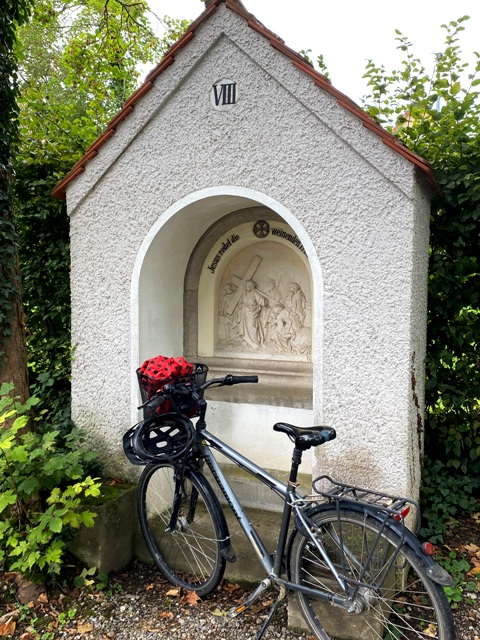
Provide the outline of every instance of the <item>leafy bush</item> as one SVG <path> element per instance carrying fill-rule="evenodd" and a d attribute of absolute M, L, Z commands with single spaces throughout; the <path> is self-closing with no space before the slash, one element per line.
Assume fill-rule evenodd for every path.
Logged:
<path fill-rule="evenodd" d="M 424 483 L 421 496 L 423 512 L 422 520 L 423 524 L 421 535 L 434 543 L 443 542 L 443 536 L 449 524 L 455 524 L 459 516 L 463 513 L 472 514 L 479 509 L 478 497 L 480 489 L 480 477 L 473 475 L 454 474 L 452 470 L 439 460 L 432 462 L 427 458 L 423 473 L 423 479 Z"/>
<path fill-rule="evenodd" d="M 459 603 L 463 601 L 471 605 L 475 605 L 476 595 L 478 592 L 480 585 L 477 575 L 471 573 L 471 566 L 464 548 L 464 552 L 451 550 L 446 556 L 438 556 L 437 559 L 451 576 L 453 580 L 453 584 L 444 588 L 447 599 L 453 610 L 456 609 Z"/>
<path fill-rule="evenodd" d="M 428 322 L 426 372 L 426 396 L 425 451 L 432 460 L 439 459 L 458 477 L 479 475 L 480 471 L 480 378 L 479 355 L 480 333 L 480 268 L 478 248 L 480 225 L 480 181 L 478 173 L 480 158 L 480 53 L 473 64 L 463 61 L 459 41 L 469 16 L 464 16 L 441 26 L 445 31 L 445 46 L 435 54 L 433 69 L 428 69 L 413 55 L 413 45 L 398 30 L 396 39 L 403 58 L 400 70 L 389 73 L 369 60 L 366 75 L 371 93 L 364 100 L 366 110 L 410 148 L 430 162 L 434 168 L 441 190 L 432 201 L 428 293 Z"/>
<path fill-rule="evenodd" d="M 29 412 L 39 401 L 34 396 L 22 405 L 12 394 L 14 385 L 3 383 L 0 389 L 0 559 L 6 570 L 16 570 L 30 577 L 44 578 L 60 572 L 65 550 L 75 531 L 82 525 L 93 527 L 95 514 L 88 510 L 82 502 L 86 497 L 99 495 L 101 484 L 98 478 L 93 478 L 86 472 L 97 454 L 83 450 L 81 434 L 76 430 L 61 438 L 58 431 L 47 431 L 41 434 L 29 429 Z"/>

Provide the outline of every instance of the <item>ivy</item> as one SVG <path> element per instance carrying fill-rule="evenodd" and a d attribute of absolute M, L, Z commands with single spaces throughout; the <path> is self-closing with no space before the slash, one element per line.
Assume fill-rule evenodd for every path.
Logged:
<path fill-rule="evenodd" d="M 0 110 L 0 336 L 0 357 L 4 354 L 2 350 L 11 333 L 11 309 L 20 291 L 20 284 L 17 271 L 16 246 L 16 236 L 13 215 L 13 199 L 12 186 L 13 178 L 12 159 L 18 136 L 18 105 L 17 58 L 14 53 L 17 26 L 28 19 L 31 0 L 5 0 L 0 11 L 0 102 L 2 106 Z"/>
<path fill-rule="evenodd" d="M 456 524 L 461 513 L 467 513 L 471 515 L 478 511 L 478 502 L 475 496 L 480 490 L 480 477 L 474 474 L 470 474 L 466 477 L 455 473 L 439 460 L 429 460 L 424 470 L 422 496 L 422 519 L 423 527 L 421 533 L 422 537 L 429 540 L 433 543 L 443 542 L 447 530 Z"/>

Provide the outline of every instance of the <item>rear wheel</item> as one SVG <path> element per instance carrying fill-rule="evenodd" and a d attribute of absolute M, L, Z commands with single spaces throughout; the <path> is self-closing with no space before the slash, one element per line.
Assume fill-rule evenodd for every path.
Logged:
<path fill-rule="evenodd" d="M 178 474 L 175 466 L 169 463 L 163 463 L 156 465 L 147 465 L 140 479 L 138 499 L 140 525 L 149 550 L 158 568 L 171 583 L 195 591 L 200 597 L 211 593 L 218 585 L 222 579 L 225 567 L 225 560 L 221 553 L 220 542 L 222 535 L 221 517 L 218 512 L 219 506 L 213 491 L 204 478 L 193 470 L 186 470 L 184 474 Z M 170 530 L 172 510 L 176 493 L 178 497 L 178 511 L 174 528 Z"/>
<path fill-rule="evenodd" d="M 363 513 L 341 509 L 339 519 L 336 511 L 325 509 L 312 516 L 317 538 L 323 546 L 339 574 L 345 577 L 350 585 L 360 582 L 357 599 L 357 610 L 362 609 L 362 613 L 350 613 L 325 601 L 315 600 L 297 591 L 296 595 L 299 607 L 312 632 L 321 640 L 417 640 L 421 639 L 454 640 L 455 635 L 452 615 L 443 588 L 428 578 L 425 568 L 416 554 L 402 543 L 395 532 L 385 528 L 378 539 L 380 523 Z M 298 531 L 293 542 L 290 557 L 290 570 L 293 581 L 314 588 L 343 597 L 343 592 L 313 542 Z"/>

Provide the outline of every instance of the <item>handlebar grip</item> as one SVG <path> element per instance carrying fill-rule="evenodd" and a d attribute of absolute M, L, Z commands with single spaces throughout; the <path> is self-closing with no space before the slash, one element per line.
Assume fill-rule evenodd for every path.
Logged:
<path fill-rule="evenodd" d="M 166 402 L 166 396 L 162 394 L 158 394 L 148 402 L 148 406 L 155 408 L 161 405 Z"/>
<path fill-rule="evenodd" d="M 258 383 L 258 376 L 255 375 L 251 376 L 234 376 L 230 374 L 225 377 L 224 382 L 225 385 L 230 386 L 235 384 L 246 383 Z"/>
<path fill-rule="evenodd" d="M 162 394 L 157 394 L 148 400 L 137 408 L 137 409 L 141 409 L 147 406 L 151 408 L 155 408 L 159 406 L 165 402 L 166 400 L 166 396 Z"/>

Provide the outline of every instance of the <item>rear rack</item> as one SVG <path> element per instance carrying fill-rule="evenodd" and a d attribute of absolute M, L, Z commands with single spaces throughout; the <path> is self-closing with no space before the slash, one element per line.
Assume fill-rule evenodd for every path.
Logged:
<path fill-rule="evenodd" d="M 334 502 L 347 501 L 366 505 L 377 508 L 380 511 L 387 513 L 396 520 L 403 523 L 412 506 L 413 512 L 416 517 L 416 524 L 417 536 L 421 527 L 421 520 L 420 507 L 416 501 L 406 498 L 383 493 L 351 485 L 347 485 L 333 480 L 328 475 L 322 475 L 315 479 L 312 483 L 314 494 L 306 497 L 305 502 L 314 504 L 315 502 Z M 319 501 L 319 496 L 325 500 Z"/>

